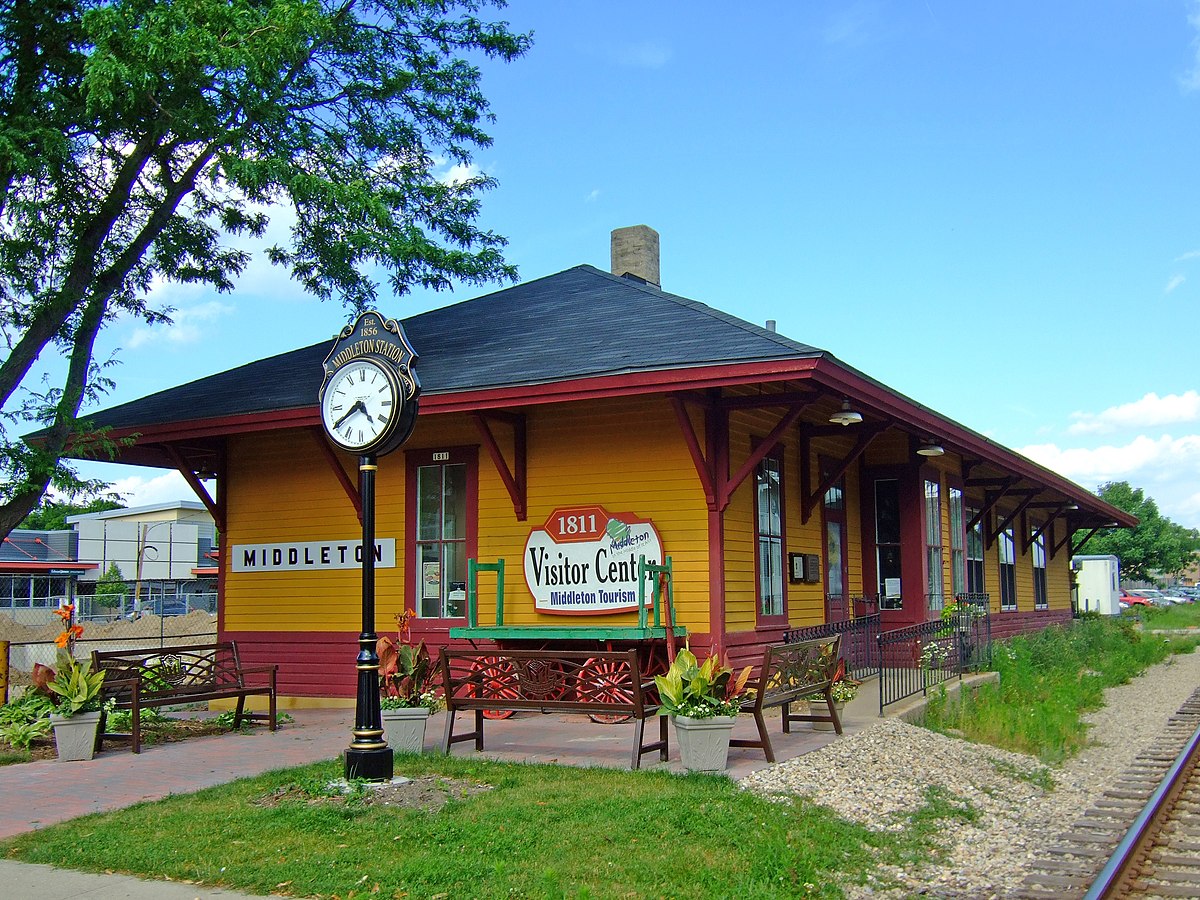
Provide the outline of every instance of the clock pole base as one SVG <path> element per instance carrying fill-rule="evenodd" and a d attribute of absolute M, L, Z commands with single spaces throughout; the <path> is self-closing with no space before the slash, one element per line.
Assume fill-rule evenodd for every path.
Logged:
<path fill-rule="evenodd" d="M 345 776 L 346 780 L 361 779 L 372 782 L 384 782 L 391 781 L 394 775 L 392 748 L 386 747 L 381 749 L 361 750 L 350 747 L 344 752 L 345 766 Z"/>

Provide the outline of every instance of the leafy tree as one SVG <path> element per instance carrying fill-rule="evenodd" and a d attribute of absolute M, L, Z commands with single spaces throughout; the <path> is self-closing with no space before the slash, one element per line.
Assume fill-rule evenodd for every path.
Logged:
<path fill-rule="evenodd" d="M 124 508 L 125 504 L 111 494 L 94 498 L 85 503 L 64 502 L 43 498 L 36 509 L 32 511 L 20 525 L 21 528 L 43 530 L 63 530 L 67 528 L 66 518 L 77 514 L 107 511 Z"/>
<path fill-rule="evenodd" d="M 1112 554 L 1120 559 L 1122 574 L 1129 579 L 1157 582 L 1160 576 L 1178 573 L 1194 562 L 1200 549 L 1200 531 L 1186 528 L 1161 515 L 1154 500 L 1144 495 L 1142 489 L 1131 487 L 1126 481 L 1104 483 L 1097 491 L 1101 499 L 1138 517 L 1140 525 L 1133 529 L 1109 529 L 1100 531 L 1087 542 L 1086 552 L 1090 554 Z M 1087 533 L 1076 533 L 1075 540 L 1081 540 Z"/>
<path fill-rule="evenodd" d="M 166 323 L 172 310 L 153 306 L 148 291 L 155 282 L 194 283 L 228 292 L 250 257 L 229 238 L 263 235 L 271 211 L 290 207 L 296 217 L 287 246 L 267 250 L 306 290 L 358 310 L 375 303 L 379 270 L 397 296 L 416 284 L 432 288 L 516 278 L 501 256 L 504 238 L 476 226 L 480 195 L 494 180 L 470 167 L 472 151 L 491 144 L 484 127 L 492 120 L 473 58 L 517 59 L 531 39 L 480 15 L 496 0 L 0 0 L 0 323 L 9 351 L 0 364 L 0 425 L 9 430 L 29 420 L 45 426 L 35 448 L 0 434 L 0 535 L 6 534 L 32 510 L 50 483 L 69 494 L 87 488 L 60 459 L 69 445 L 74 455 L 114 452 L 105 434 L 89 428 L 79 411 L 110 386 L 93 351 L 99 329 L 119 315 Z M 61 387 L 32 386 L 34 364 L 48 346 L 67 360 Z M 466 174 L 461 179 L 438 178 L 445 163 Z"/>
<path fill-rule="evenodd" d="M 130 592 L 129 586 L 125 581 L 117 564 L 112 562 L 109 568 L 97 581 L 94 596 L 94 601 L 96 605 L 109 609 L 123 607 L 125 599 Z"/>

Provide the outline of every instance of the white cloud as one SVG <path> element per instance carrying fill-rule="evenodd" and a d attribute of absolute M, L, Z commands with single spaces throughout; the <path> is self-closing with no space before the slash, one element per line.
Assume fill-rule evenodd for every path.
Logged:
<path fill-rule="evenodd" d="M 1191 390 L 1179 395 L 1172 394 L 1161 397 L 1152 392 L 1133 402 L 1108 408 L 1099 413 L 1075 412 L 1070 415 L 1076 421 L 1066 429 L 1071 434 L 1088 434 L 1109 433 L 1122 429 L 1134 430 L 1165 425 L 1200 421 L 1200 393 Z"/>
<path fill-rule="evenodd" d="M 1193 58 L 1190 70 L 1180 77 L 1181 87 L 1186 91 L 1194 91 L 1200 89 L 1200 34 L 1197 34 L 1192 40 Z M 1187 19 L 1188 24 L 1194 30 L 1200 33 L 1200 2 L 1193 1 Z"/>
<path fill-rule="evenodd" d="M 178 308 L 171 315 L 173 325 L 142 325 L 134 330 L 126 342 L 128 349 L 134 349 L 158 340 L 166 341 L 172 344 L 187 344 L 199 342 L 206 334 L 206 324 L 232 313 L 236 307 L 216 300 L 211 300 L 193 306 Z"/>
<path fill-rule="evenodd" d="M 146 475 L 138 474 L 120 478 L 113 482 L 108 492 L 114 492 L 121 496 L 126 506 L 133 507 L 183 500 L 194 501 L 198 499 L 179 472 L 171 470 L 145 470 L 159 474 Z"/>
<path fill-rule="evenodd" d="M 1164 294 L 1169 294 L 1171 293 L 1186 281 L 1186 276 L 1175 274 L 1168 282 L 1164 289 Z"/>
<path fill-rule="evenodd" d="M 1083 486 L 1093 490 L 1106 481 L 1126 481 L 1154 498 L 1163 514 L 1186 527 L 1200 527 L 1200 435 L 1187 435 L 1177 438 L 1165 435 L 1157 439 L 1142 434 L 1122 446 L 1105 445 L 1093 448 L 1061 448 L 1054 443 L 1021 447 L 1018 452 Z"/>
<path fill-rule="evenodd" d="M 616 55 L 618 61 L 621 65 L 638 68 L 656 69 L 665 66 L 672 56 L 672 52 L 670 48 L 654 42 L 645 41 L 634 44 L 628 44 L 618 48 Z"/>
<path fill-rule="evenodd" d="M 1175 262 L 1187 261 L 1193 259 L 1200 258 L 1200 249 L 1189 251 L 1175 258 Z"/>
<path fill-rule="evenodd" d="M 464 164 L 459 163 L 452 166 L 447 170 L 437 176 L 440 182 L 447 185 L 457 185 L 482 175 L 482 169 L 474 163 Z"/>
<path fill-rule="evenodd" d="M 584 198 L 584 202 L 587 203 L 595 202 L 597 200 L 601 193 L 599 189 L 594 189 Z"/>

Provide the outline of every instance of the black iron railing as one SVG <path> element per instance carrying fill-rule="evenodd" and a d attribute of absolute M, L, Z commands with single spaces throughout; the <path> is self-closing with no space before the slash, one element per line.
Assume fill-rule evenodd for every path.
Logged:
<path fill-rule="evenodd" d="M 989 600 L 987 594 L 958 594 L 954 605 L 946 608 L 938 619 L 880 633 L 878 639 L 880 715 L 887 705 L 926 691 L 931 687 L 957 677 L 961 680 L 964 672 L 987 667 L 991 661 Z"/>
<path fill-rule="evenodd" d="M 877 654 L 880 616 L 876 614 L 790 630 L 783 635 L 786 644 L 810 639 L 841 635 L 840 653 L 846 662 L 847 673 L 853 678 L 860 679 L 877 674 L 879 669 Z"/>

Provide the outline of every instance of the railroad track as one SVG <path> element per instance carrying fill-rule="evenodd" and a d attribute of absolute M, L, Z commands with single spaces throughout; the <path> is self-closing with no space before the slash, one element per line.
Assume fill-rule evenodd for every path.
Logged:
<path fill-rule="evenodd" d="M 1014 896 L 1031 900 L 1042 898 L 1156 898 L 1200 897 L 1200 771 L 1196 768 L 1200 752 L 1200 693 L 1198 689 L 1169 721 L 1159 738 L 1081 818 L 1071 824 L 1043 854 Z"/>

